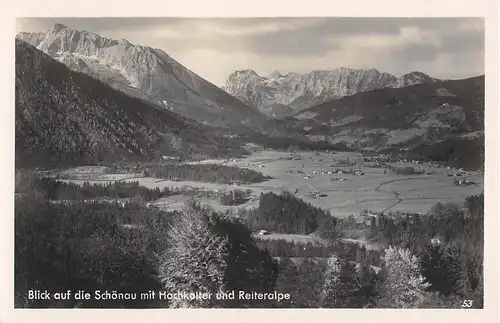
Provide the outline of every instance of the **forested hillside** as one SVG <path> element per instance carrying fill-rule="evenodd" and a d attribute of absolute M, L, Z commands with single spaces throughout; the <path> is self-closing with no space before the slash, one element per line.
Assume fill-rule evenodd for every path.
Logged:
<path fill-rule="evenodd" d="M 431 116 L 435 117 L 443 123 L 448 124 L 457 132 L 465 132 L 479 130 L 484 130 L 484 76 L 465 79 L 439 82 L 432 84 L 421 84 L 399 88 L 385 88 L 359 93 L 339 99 L 329 101 L 300 112 L 294 118 L 298 120 L 310 113 L 311 118 L 305 119 L 321 122 L 335 122 L 350 116 L 358 116 L 357 120 L 335 125 L 341 129 L 349 127 L 386 128 L 392 129 L 422 126 L 424 120 L 418 120 L 424 117 Z M 441 106 L 449 110 L 449 116 L 438 114 L 435 110 Z M 439 127 L 440 123 L 434 122 Z"/>
<path fill-rule="evenodd" d="M 401 148 L 411 149 L 428 159 L 444 161 L 463 167 L 479 168 L 482 163 L 481 152 L 484 152 L 485 109 L 484 92 L 484 75 L 467 79 L 437 82 L 432 84 L 421 84 L 399 88 L 385 88 L 359 93 L 323 103 L 300 112 L 283 120 L 275 120 L 269 121 L 285 128 L 290 132 L 300 133 L 312 139 L 333 144 L 343 144 L 353 150 L 397 151 Z"/>
<path fill-rule="evenodd" d="M 16 167 L 82 163 L 92 164 L 127 159 L 151 159 L 163 155 L 182 155 L 186 156 L 201 155 L 215 156 L 229 154 L 233 150 L 242 153 L 241 149 L 230 143 L 229 139 L 216 137 L 201 125 L 183 118 L 171 112 L 122 93 L 85 74 L 75 72 L 24 42 L 16 39 Z"/>

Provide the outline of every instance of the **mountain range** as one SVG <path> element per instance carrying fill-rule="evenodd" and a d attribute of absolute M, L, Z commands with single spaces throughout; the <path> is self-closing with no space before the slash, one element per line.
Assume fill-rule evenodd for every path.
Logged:
<path fill-rule="evenodd" d="M 26 162 L 46 159 L 55 162 L 77 162 L 96 163 L 104 160 L 153 159 L 163 155 L 190 156 L 224 156 L 241 154 L 245 143 L 255 143 L 268 148 L 286 148 L 291 145 L 303 149 L 351 149 L 376 150 L 409 147 L 414 148 L 438 144 L 440 152 L 451 139 L 455 152 L 472 143 L 476 153 L 484 149 L 484 76 L 461 80 L 443 81 L 419 72 L 408 73 L 399 78 L 373 69 L 361 70 L 344 68 L 300 74 L 274 72 L 265 78 L 250 70 L 236 71 L 229 76 L 222 90 L 183 66 L 161 50 L 133 44 L 124 39 L 116 40 L 57 24 L 44 33 L 19 33 L 16 38 L 16 162 Z M 468 150 L 460 158 L 471 155 Z M 478 159 L 473 164 L 482 164 Z"/>
<path fill-rule="evenodd" d="M 260 76 L 252 70 L 236 71 L 230 75 L 222 89 L 205 80 L 175 60 L 162 50 L 140 45 L 135 45 L 124 39 L 115 40 L 87 31 L 74 29 L 60 24 L 56 24 L 45 33 L 19 33 L 16 37 L 32 45 L 75 71 L 83 72 L 106 83 L 111 86 L 128 94 L 200 122 L 220 126 L 260 126 L 266 119 L 264 115 L 271 117 L 282 117 L 312 106 L 334 99 L 364 91 L 386 87 L 402 87 L 423 83 L 434 83 L 438 80 L 420 72 L 408 73 L 398 78 L 387 73 L 382 73 L 374 69 L 360 70 L 341 67 L 333 70 L 313 71 L 306 74 L 290 73 L 283 75 L 276 71 L 265 77 Z"/>
<path fill-rule="evenodd" d="M 15 86 L 15 123 L 16 167 L 25 167 L 45 165 L 91 164 L 135 159 L 140 160 L 151 160 L 166 155 L 184 156 L 193 158 L 197 155 L 206 156 L 218 156 L 245 151 L 241 147 L 213 129 L 143 100 L 129 96 L 86 74 L 70 70 L 63 64 L 23 41 L 16 39 Z"/>
<path fill-rule="evenodd" d="M 69 28 L 60 24 L 56 24 L 45 33 L 19 33 L 16 37 L 28 43 L 62 63 L 74 71 L 85 73 L 104 82 L 113 87 L 130 95 L 147 101 L 160 107 L 206 124 L 225 126 L 260 125 L 266 118 L 254 108 L 249 107 L 243 103 L 211 83 L 205 80 L 179 63 L 162 50 L 145 46 L 135 45 L 124 39 L 116 40 L 107 38 L 91 32 Z"/>
<path fill-rule="evenodd" d="M 420 72 L 411 72 L 398 78 L 388 73 L 382 73 L 374 69 L 353 69 L 341 67 L 333 70 L 317 70 L 306 74 L 288 73 L 284 75 L 276 71 L 265 77 L 259 76 L 254 70 L 241 70 L 231 73 L 227 79 L 223 89 L 243 102 L 258 109 L 266 115 L 274 117 L 282 117 L 312 106 L 331 100 L 358 93 L 386 87 L 396 88 L 425 83 L 435 83 L 440 81 Z"/>

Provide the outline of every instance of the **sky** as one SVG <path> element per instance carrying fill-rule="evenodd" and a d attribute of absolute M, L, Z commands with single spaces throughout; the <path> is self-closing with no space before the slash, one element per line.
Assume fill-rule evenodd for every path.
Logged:
<path fill-rule="evenodd" d="M 398 76 L 414 71 L 419 71 L 440 79 L 460 79 L 484 74 L 484 49 L 485 45 L 484 22 L 482 18 L 321 18 L 314 17 L 298 18 L 126 18 L 21 18 L 17 20 L 17 31 L 44 32 L 58 22 L 72 28 L 89 31 L 114 39 L 126 39 L 132 43 L 161 49 L 192 71 L 218 86 L 222 86 L 230 73 L 236 70 L 252 69 L 262 76 L 266 76 L 276 70 L 284 74 L 289 72 L 306 73 L 315 70 L 326 70 L 340 67 L 355 68 L 372 68 Z"/>

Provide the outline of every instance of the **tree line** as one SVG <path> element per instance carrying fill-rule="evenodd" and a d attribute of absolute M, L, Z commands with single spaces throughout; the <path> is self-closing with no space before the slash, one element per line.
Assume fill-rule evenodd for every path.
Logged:
<path fill-rule="evenodd" d="M 247 131 L 238 135 L 238 140 L 243 144 L 250 142 L 261 146 L 265 149 L 272 149 L 286 151 L 302 150 L 303 151 L 323 151 L 327 150 L 332 151 L 347 151 L 351 150 L 343 143 L 337 143 L 333 144 L 326 141 L 313 141 L 304 136 L 298 136 L 296 131 L 292 130 L 291 131 L 283 134 L 269 135 L 263 133 L 252 131 Z M 272 120 L 271 123 L 276 122 L 276 120 Z"/>
<path fill-rule="evenodd" d="M 334 230 L 336 226 L 336 219 L 330 215 L 330 213 L 314 206 L 297 198 L 287 191 L 283 191 L 280 195 L 271 192 L 265 193 L 261 193 L 258 210 L 245 214 L 247 225 L 253 229 L 264 229 L 278 233 L 299 234 L 307 235 L 319 229 L 322 233 L 326 235 L 328 231 Z"/>
<path fill-rule="evenodd" d="M 260 183 L 270 178 L 261 173 L 251 169 L 237 167 L 217 164 L 179 164 L 167 163 L 157 164 L 145 163 L 147 164 L 129 165 L 115 165 L 110 168 L 110 172 L 115 173 L 141 173 L 147 177 L 149 176 L 159 178 L 178 181 L 196 181 L 227 184 L 236 183 Z"/>
<path fill-rule="evenodd" d="M 412 159 L 420 159 L 426 161 L 433 161 L 444 162 L 447 164 L 457 168 L 462 168 L 471 170 L 475 170 L 484 168 L 485 160 L 485 145 L 484 147 L 485 140 L 483 135 L 483 137 L 476 139 L 449 138 L 435 143 L 423 144 L 409 150 L 406 156 Z"/>
<path fill-rule="evenodd" d="M 162 189 L 157 188 L 151 189 L 140 185 L 138 181 L 130 182 L 120 182 L 97 184 L 91 184 L 85 181 L 82 186 L 74 183 L 63 182 L 49 177 L 36 177 L 34 181 L 35 188 L 41 191 L 47 199 L 54 200 L 83 200 L 106 197 L 112 199 L 128 199 L 150 201 L 173 195 L 177 192 L 166 187 Z"/>

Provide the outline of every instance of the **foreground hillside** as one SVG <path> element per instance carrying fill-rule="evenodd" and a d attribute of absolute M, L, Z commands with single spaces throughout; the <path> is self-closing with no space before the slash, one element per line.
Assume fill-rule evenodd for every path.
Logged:
<path fill-rule="evenodd" d="M 150 206 L 145 202 L 178 193 L 168 189 L 149 189 L 136 183 L 117 183 L 110 185 L 69 185 L 21 171 L 16 177 L 15 226 L 15 307 L 20 308 L 325 308 L 461 308 L 467 299 L 468 308 L 483 308 L 484 195 L 466 197 L 462 209 L 451 203 L 437 203 L 424 215 L 397 212 L 377 215 L 360 222 L 351 217 L 339 220 L 326 210 L 315 207 L 295 197 L 289 192 L 261 194 L 256 208 L 245 211 L 218 213 L 209 207 L 190 200 L 181 211 L 162 210 Z M 34 288 L 52 293 L 84 290 L 93 296 L 82 299 L 68 298 L 30 299 L 27 294 Z M 188 294 L 194 291 L 213 297 L 142 297 L 150 291 Z M 215 297 L 219 293 L 232 293 L 251 295 L 247 297 Z M 255 234 L 255 228 L 271 230 L 269 235 Z M 278 299 L 276 293 L 288 296 Z"/>
<path fill-rule="evenodd" d="M 172 111 L 189 118 L 212 125 L 239 126 L 243 124 L 250 125 L 260 125 L 266 118 L 256 110 L 251 108 L 191 71 L 175 60 L 162 50 L 133 44 L 124 39 L 118 40 L 111 39 L 86 31 L 73 29 L 57 23 L 45 33 L 18 33 L 17 38 L 27 42 L 64 64 L 74 71 L 83 72 L 101 80 L 111 86 L 135 97 L 143 99 L 164 109 Z"/>
<path fill-rule="evenodd" d="M 16 167 L 40 165 L 47 163 L 94 163 L 130 159 L 153 159 L 163 155 L 194 156 L 198 154 L 215 156 L 239 149 L 227 144 L 224 138 L 214 136 L 211 132 L 195 122 L 189 121 L 178 115 L 165 109 L 160 109 L 146 102 L 129 96 L 87 75 L 75 72 L 28 44 L 16 39 Z"/>

